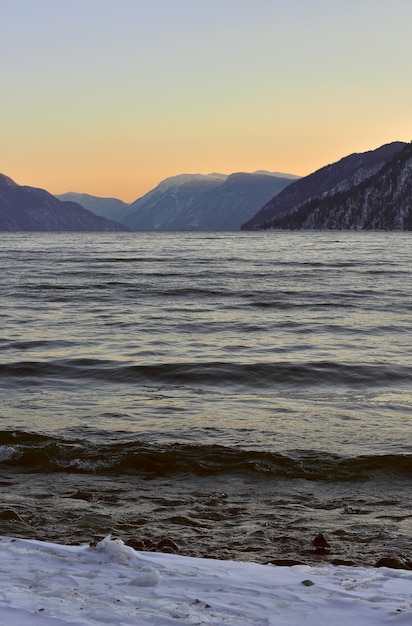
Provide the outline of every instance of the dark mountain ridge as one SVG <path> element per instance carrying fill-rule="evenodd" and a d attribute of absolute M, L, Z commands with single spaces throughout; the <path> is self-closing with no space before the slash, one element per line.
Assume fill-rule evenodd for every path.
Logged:
<path fill-rule="evenodd" d="M 117 222 L 107 220 L 86 209 L 77 203 L 59 200 L 53 195 L 42 189 L 26 186 L 20 186 L 8 177 L 0 174 L 0 230 L 5 231 L 62 231 L 66 230 L 77 231 L 121 231 L 129 230 Z"/>
<path fill-rule="evenodd" d="M 273 219 L 269 227 L 282 229 L 379 230 L 412 230 L 412 143 L 406 145 L 399 151 L 373 175 L 360 183 L 345 191 L 339 191 L 331 195 L 321 198 L 315 198 L 300 206 L 294 213 Z"/>
<path fill-rule="evenodd" d="M 297 211 L 299 207 L 311 200 L 347 190 L 357 185 L 376 173 L 387 162 L 405 146 L 405 142 L 395 142 L 385 145 L 375 150 L 362 153 L 355 153 L 345 157 L 337 162 L 326 166 L 309 175 L 294 182 L 264 205 L 253 217 L 242 225 L 242 230 L 249 230 L 265 228 L 270 228 L 274 220 Z"/>

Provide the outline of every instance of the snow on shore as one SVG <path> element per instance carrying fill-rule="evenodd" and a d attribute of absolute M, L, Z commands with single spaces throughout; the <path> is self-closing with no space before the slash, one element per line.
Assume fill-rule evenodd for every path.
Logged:
<path fill-rule="evenodd" d="M 0 626 L 86 626 L 108 624 L 112 626 L 214 625 L 234 626 L 253 625 L 321 626 L 339 622 L 353 626 L 378 626 L 382 624 L 412 624 L 412 572 L 403 570 L 323 566 L 314 567 L 304 566 L 284 567 L 185 557 L 169 554 L 137 552 L 120 541 L 108 537 L 95 546 L 64 546 L 38 541 L 0 537 Z"/>

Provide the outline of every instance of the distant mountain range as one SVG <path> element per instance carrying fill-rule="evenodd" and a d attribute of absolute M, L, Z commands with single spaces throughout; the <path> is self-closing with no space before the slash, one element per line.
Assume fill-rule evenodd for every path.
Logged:
<path fill-rule="evenodd" d="M 121 222 L 134 230 L 185 230 L 206 231 L 239 230 L 242 223 L 251 217 L 262 205 L 298 177 L 288 174 L 261 172 L 253 173 L 236 173 L 228 176 L 221 174 L 202 175 L 198 174 L 185 174 L 166 179 L 154 189 L 130 205 L 127 216 Z"/>
<path fill-rule="evenodd" d="M 115 231 L 128 230 L 125 226 L 96 215 L 78 204 L 73 202 L 63 202 L 43 189 L 17 185 L 12 179 L 0 174 L 0 231 Z"/>
<path fill-rule="evenodd" d="M 41 189 L 20 186 L 4 175 L 0 175 L 0 230 L 147 230 L 206 231 L 278 229 L 347 229 L 412 230 L 412 143 L 392 142 L 372 151 L 350 155 L 303 178 L 288 174 L 266 172 L 223 174 L 184 174 L 166 179 L 145 195 L 129 205 L 115 198 L 104 198 L 71 192 L 56 197 Z"/>
<path fill-rule="evenodd" d="M 104 198 L 82 193 L 68 192 L 63 194 L 57 195 L 55 197 L 62 201 L 68 201 L 77 203 L 95 214 L 103 217 L 109 220 L 113 220 L 121 222 L 127 212 L 129 205 L 119 199 L 113 198 Z"/>
<path fill-rule="evenodd" d="M 402 142 L 393 142 L 375 150 L 359 154 L 352 154 L 293 183 L 268 202 L 248 221 L 242 226 L 242 230 L 256 230 L 268 228 L 356 229 L 410 229 L 410 213 L 412 206 L 412 197 L 411 193 L 412 177 L 408 155 L 411 150 L 410 144 Z"/>

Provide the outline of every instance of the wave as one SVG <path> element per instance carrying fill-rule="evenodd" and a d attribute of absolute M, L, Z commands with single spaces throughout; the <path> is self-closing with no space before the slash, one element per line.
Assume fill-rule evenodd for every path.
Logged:
<path fill-rule="evenodd" d="M 200 362 L 166 363 L 139 365 L 111 360 L 103 360 L 87 358 L 43 361 L 22 361 L 0 364 L 0 379 L 11 380 L 16 384 L 26 384 L 29 379 L 38 382 L 51 379 L 70 380 L 98 380 L 110 383 L 192 385 L 224 386 L 228 385 L 247 386 L 254 388 L 272 387 L 278 384 L 287 385 L 356 385 L 376 387 L 385 384 L 408 383 L 412 376 L 412 367 L 383 363 L 349 364 L 325 361 L 300 363 L 288 362 L 264 363 Z"/>
<path fill-rule="evenodd" d="M 99 474 L 136 474 L 149 478 L 176 475 L 187 475 L 210 476 L 230 474 L 246 474 L 250 476 L 334 482 L 339 481 L 357 481 L 384 475 L 410 477 L 412 473 L 412 455 L 403 454 L 369 455 L 346 457 L 321 451 L 294 451 L 287 454 L 246 450 L 216 445 L 156 444 L 151 445 L 141 441 L 133 441 L 104 444 L 64 439 L 18 431 L 1 431 L 0 436 L 0 468 L 14 471 L 34 473 L 71 472 Z"/>

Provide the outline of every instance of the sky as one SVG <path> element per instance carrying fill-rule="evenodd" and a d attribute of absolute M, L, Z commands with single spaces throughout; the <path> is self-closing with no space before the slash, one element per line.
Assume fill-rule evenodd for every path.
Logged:
<path fill-rule="evenodd" d="M 353 152 L 362 152 L 396 140 L 412 140 L 411 24 L 412 0 L 187 0 L 0 0 L 0 124 L 0 171 L 20 184 L 41 187 L 55 194 L 73 191 L 132 202 L 166 178 L 177 174 L 269 170 L 304 176 Z"/>

